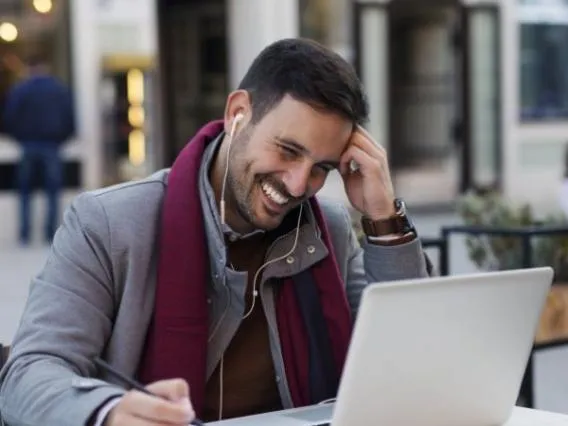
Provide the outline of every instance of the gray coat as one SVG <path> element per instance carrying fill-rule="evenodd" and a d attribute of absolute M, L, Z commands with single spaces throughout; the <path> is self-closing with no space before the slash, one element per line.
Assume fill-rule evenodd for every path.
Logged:
<path fill-rule="evenodd" d="M 11 426 L 59 425 L 82 426 L 104 402 L 125 392 L 108 377 L 97 377 L 93 358 L 101 354 L 112 366 L 133 377 L 142 353 L 146 331 L 153 311 L 157 261 L 156 240 L 162 201 L 167 184 L 168 171 L 164 170 L 146 179 L 86 193 L 79 195 L 65 213 L 63 223 L 57 233 L 44 268 L 32 282 L 28 299 L 8 363 L 0 374 L 0 411 L 5 421 Z M 340 204 L 319 200 L 327 221 L 339 267 L 346 286 L 349 302 L 355 315 L 363 288 L 370 282 L 401 279 L 428 275 L 419 240 L 396 247 L 360 246 L 353 232 L 346 208 Z M 209 376 L 238 327 L 243 313 L 247 274 L 226 268 L 226 252 L 216 209 L 204 207 L 212 274 L 209 290 L 210 323 L 207 372 Z M 301 227 L 297 249 L 292 257 L 275 263 L 266 268 L 261 286 L 261 297 L 271 332 L 270 341 L 283 407 L 291 407 L 291 401 L 282 362 L 272 295 L 271 279 L 297 273 L 329 254 L 322 242 L 316 224 L 311 220 Z M 292 233 L 279 239 L 269 250 L 268 258 L 281 257 L 291 246 Z M 207 179 L 201 179 L 200 196 L 206 203 L 211 190 Z M 207 167 L 203 166 L 202 175 L 206 176 Z"/>

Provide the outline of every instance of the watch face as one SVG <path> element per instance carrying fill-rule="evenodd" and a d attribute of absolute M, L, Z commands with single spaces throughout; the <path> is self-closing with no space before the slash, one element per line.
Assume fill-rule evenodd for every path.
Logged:
<path fill-rule="evenodd" d="M 404 232 L 416 232 L 413 224 L 410 219 L 407 215 L 404 215 Z"/>
<path fill-rule="evenodd" d="M 405 214 L 406 212 L 406 206 L 405 201 L 399 198 L 397 198 L 394 200 L 396 212 L 399 214 Z"/>
<path fill-rule="evenodd" d="M 408 232 L 412 232 L 416 233 L 415 227 L 408 215 L 406 204 L 403 199 L 397 198 L 395 201 L 395 208 L 397 209 L 397 213 L 403 217 L 404 228 L 403 231 L 404 233 Z"/>

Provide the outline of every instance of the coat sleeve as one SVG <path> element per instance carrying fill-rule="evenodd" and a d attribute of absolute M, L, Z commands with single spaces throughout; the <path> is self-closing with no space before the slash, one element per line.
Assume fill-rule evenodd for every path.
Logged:
<path fill-rule="evenodd" d="M 346 285 L 347 295 L 352 312 L 356 317 L 362 292 L 368 284 L 382 282 L 431 276 L 432 266 L 423 250 L 419 239 L 397 246 L 381 246 L 359 241 L 352 225 L 350 214 L 345 206 L 332 205 L 326 203 L 325 213 L 329 228 L 331 232 L 337 261 Z"/>
<path fill-rule="evenodd" d="M 0 373 L 0 411 L 5 422 L 12 426 L 67 425 L 71 426 L 86 425 L 98 408 L 107 401 L 124 393 L 123 389 L 96 379 L 93 358 L 102 352 L 111 332 L 114 314 L 113 281 L 110 253 L 110 238 L 106 216 L 101 205 L 94 195 L 86 193 L 77 197 L 67 210 L 62 225 L 56 233 L 49 256 L 42 270 L 32 281 L 28 298 L 7 364 Z"/>

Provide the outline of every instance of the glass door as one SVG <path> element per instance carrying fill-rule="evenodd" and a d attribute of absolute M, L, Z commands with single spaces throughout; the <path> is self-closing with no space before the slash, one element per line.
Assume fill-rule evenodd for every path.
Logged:
<path fill-rule="evenodd" d="M 463 138 L 458 125 L 463 122 L 462 99 L 463 81 L 461 77 L 463 50 L 458 37 L 462 30 L 459 5 L 446 2 L 431 3 L 395 1 L 389 5 L 389 101 L 388 105 L 389 121 L 389 148 L 392 174 L 396 192 L 412 206 L 430 207 L 436 205 L 451 205 L 460 191 L 462 160 Z"/>
<path fill-rule="evenodd" d="M 170 165 L 187 142 L 203 124 L 213 119 L 222 118 L 228 85 L 227 79 L 228 69 L 227 60 L 225 3 L 221 0 L 194 1 L 174 0 L 168 0 L 159 2 L 160 59 L 163 105 L 163 139 L 166 143 L 165 158 L 166 165 Z"/>

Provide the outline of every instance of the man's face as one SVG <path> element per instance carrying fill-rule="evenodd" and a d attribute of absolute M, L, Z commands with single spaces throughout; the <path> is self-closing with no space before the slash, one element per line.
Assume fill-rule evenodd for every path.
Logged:
<path fill-rule="evenodd" d="M 338 166 L 341 155 L 345 150 L 353 128 L 352 122 L 335 114 L 319 111 L 306 104 L 287 96 L 278 105 L 269 112 L 255 125 L 248 124 L 236 131 L 231 147 L 227 188 L 229 203 L 243 220 L 256 229 L 274 229 L 280 224 L 287 213 L 321 189 L 329 172 Z"/>

